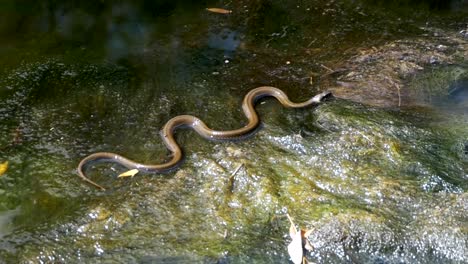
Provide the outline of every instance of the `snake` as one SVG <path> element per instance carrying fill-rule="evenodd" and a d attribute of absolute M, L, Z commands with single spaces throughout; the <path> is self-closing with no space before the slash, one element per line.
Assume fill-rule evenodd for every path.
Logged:
<path fill-rule="evenodd" d="M 79 163 L 77 170 L 79 177 L 88 183 L 104 191 L 104 187 L 88 178 L 83 169 L 90 163 L 106 161 L 119 164 L 129 169 L 134 169 L 151 173 L 163 173 L 171 171 L 178 167 L 183 159 L 183 153 L 181 148 L 174 137 L 175 130 L 180 127 L 187 127 L 193 129 L 202 137 L 209 140 L 226 141 L 241 139 L 247 135 L 252 134 L 260 124 L 260 119 L 255 109 L 255 105 L 258 100 L 264 97 L 275 97 L 285 108 L 300 108 L 317 105 L 326 98 L 332 96 L 331 92 L 325 91 L 314 96 L 305 102 L 295 103 L 289 100 L 287 95 L 281 90 L 277 88 L 269 86 L 262 86 L 250 90 L 245 96 L 242 103 L 242 109 L 248 121 L 246 125 L 240 128 L 232 130 L 221 131 L 210 129 L 203 121 L 196 117 L 191 115 L 179 115 L 169 120 L 163 127 L 160 132 L 160 136 L 167 149 L 171 152 L 170 159 L 166 162 L 159 164 L 144 164 L 136 162 L 116 153 L 106 152 L 97 152 L 83 158 Z"/>

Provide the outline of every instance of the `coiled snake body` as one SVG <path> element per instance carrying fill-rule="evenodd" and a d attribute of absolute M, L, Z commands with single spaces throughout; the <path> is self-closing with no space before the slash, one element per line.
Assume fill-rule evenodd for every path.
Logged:
<path fill-rule="evenodd" d="M 108 152 L 100 152 L 94 153 L 82 159 L 77 168 L 78 174 L 83 180 L 105 191 L 105 188 L 86 177 L 84 170 L 85 165 L 91 162 L 103 160 L 117 163 L 129 169 L 138 169 L 139 171 L 154 172 L 166 172 L 178 166 L 182 160 L 183 156 L 182 151 L 174 137 L 174 131 L 177 127 L 186 126 L 195 130 L 201 137 L 211 140 L 217 140 L 226 141 L 235 139 L 246 135 L 254 131 L 260 123 L 259 118 L 254 108 L 256 101 L 261 98 L 268 96 L 275 97 L 284 107 L 293 108 L 299 108 L 318 104 L 325 98 L 330 96 L 331 92 L 323 92 L 302 103 L 297 103 L 291 102 L 283 91 L 275 87 L 263 86 L 254 89 L 247 93 L 241 106 L 248 121 L 247 125 L 239 129 L 224 131 L 218 131 L 210 129 L 206 124 L 195 116 L 187 115 L 179 115 L 169 120 L 164 126 L 160 132 L 161 137 L 165 145 L 172 154 L 171 160 L 161 164 L 150 165 L 136 162 L 117 154 Z"/>

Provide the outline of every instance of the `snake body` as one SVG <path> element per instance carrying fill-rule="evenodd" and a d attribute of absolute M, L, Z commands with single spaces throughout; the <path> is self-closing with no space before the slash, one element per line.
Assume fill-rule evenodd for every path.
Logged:
<path fill-rule="evenodd" d="M 244 113 L 248 120 L 248 124 L 239 129 L 224 131 L 211 130 L 203 121 L 192 115 L 179 115 L 169 120 L 164 126 L 160 132 L 161 137 L 166 147 L 172 154 L 170 160 L 164 163 L 152 165 L 150 164 L 144 164 L 136 162 L 117 154 L 108 152 L 98 152 L 90 155 L 81 160 L 77 168 L 78 174 L 83 180 L 98 188 L 105 190 L 105 188 L 86 177 L 84 170 L 85 165 L 91 162 L 102 161 L 107 161 L 117 163 L 129 169 L 137 169 L 141 171 L 160 173 L 169 171 L 175 168 L 181 163 L 183 156 L 182 150 L 174 138 L 174 132 L 176 128 L 183 126 L 191 128 L 204 138 L 211 140 L 227 141 L 239 138 L 253 132 L 257 128 L 260 123 L 259 117 L 254 107 L 255 103 L 261 98 L 267 96 L 276 98 L 284 107 L 293 108 L 299 108 L 316 105 L 332 94 L 329 92 L 323 92 L 302 103 L 297 103 L 291 102 L 283 91 L 277 88 L 268 86 L 263 86 L 250 90 L 243 99 L 242 108 Z"/>

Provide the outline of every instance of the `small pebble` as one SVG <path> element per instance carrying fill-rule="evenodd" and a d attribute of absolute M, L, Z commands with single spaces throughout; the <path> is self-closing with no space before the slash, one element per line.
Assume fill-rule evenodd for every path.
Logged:
<path fill-rule="evenodd" d="M 441 51 L 445 51 L 449 48 L 447 46 L 440 44 L 442 45 L 438 45 L 437 48 L 437 50 Z"/>

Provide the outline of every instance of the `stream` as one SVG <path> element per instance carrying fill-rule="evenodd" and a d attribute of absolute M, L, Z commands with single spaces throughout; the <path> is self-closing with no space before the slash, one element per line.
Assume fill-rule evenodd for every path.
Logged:
<path fill-rule="evenodd" d="M 440 1 L 317 0 L 159 1 L 19 1 L 5 0 L 0 6 L 0 263 L 291 263 L 288 246 L 291 242 L 289 216 L 297 228 L 306 231 L 312 248 L 302 252 L 309 263 L 462 263 L 468 262 L 468 4 L 464 0 Z M 78 178 L 76 165 L 87 155 L 102 151 L 115 152 L 142 163 L 159 164 L 171 158 L 158 133 L 169 119 L 182 114 L 196 115 L 214 130 L 233 130 L 247 123 L 241 105 L 245 93 L 259 86 L 275 86 L 284 91 L 293 102 L 302 102 L 323 91 L 331 91 L 334 96 L 315 107 L 290 109 L 270 98 L 262 98 L 255 106 L 262 123 L 254 135 L 230 142 L 207 141 L 189 129 L 177 129 L 174 136 L 184 150 L 185 160 L 178 169 L 162 174 L 139 173 L 133 177 L 116 177 L 128 169 L 110 162 L 93 163 L 85 169 L 89 178 L 106 187 L 104 192 Z M 206 8 L 222 8 L 223 12 Z"/>

